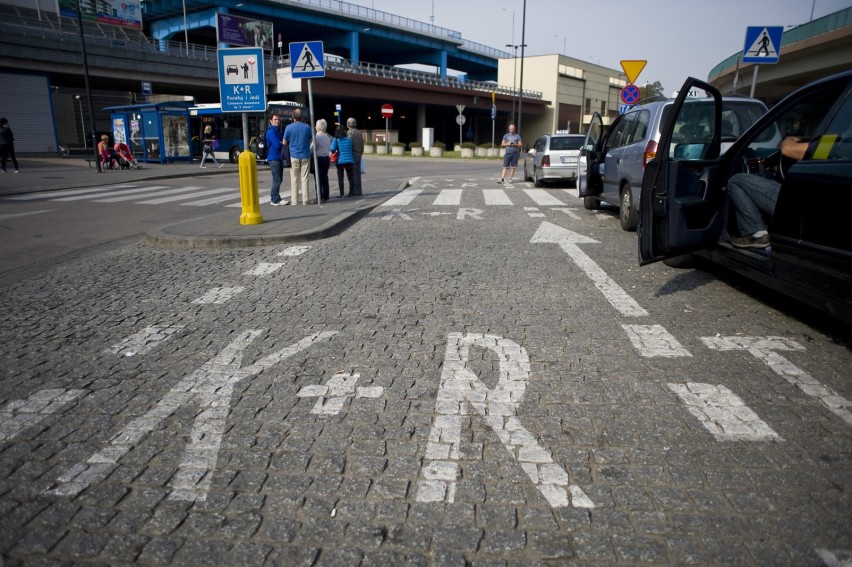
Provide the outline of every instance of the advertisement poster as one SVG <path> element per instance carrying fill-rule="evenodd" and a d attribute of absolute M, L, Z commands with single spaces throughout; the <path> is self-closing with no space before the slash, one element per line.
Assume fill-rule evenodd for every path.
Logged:
<path fill-rule="evenodd" d="M 123 143 L 127 144 L 126 135 L 126 128 L 125 121 L 124 117 L 113 116 L 112 120 L 113 132 L 113 137 L 115 144 Z"/>
<path fill-rule="evenodd" d="M 168 115 L 163 117 L 164 123 L 164 128 L 163 135 L 168 157 L 186 157 L 190 155 L 188 135 L 188 123 L 186 115 Z"/>
<path fill-rule="evenodd" d="M 217 13 L 217 34 L 218 42 L 230 44 L 235 46 L 254 47 L 260 47 L 265 50 L 273 51 L 273 26 L 271 22 Z"/>
<path fill-rule="evenodd" d="M 81 3 L 82 19 L 89 21 L 138 29 L 142 28 L 140 0 L 99 0 L 95 2 Z M 76 0 L 58 0 L 59 10 L 60 15 L 75 18 L 77 17 Z"/>

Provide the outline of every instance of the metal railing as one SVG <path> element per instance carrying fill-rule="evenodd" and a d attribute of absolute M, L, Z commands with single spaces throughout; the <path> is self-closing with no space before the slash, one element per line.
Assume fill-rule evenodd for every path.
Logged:
<path fill-rule="evenodd" d="M 336 56 L 332 58 L 326 58 L 325 65 L 326 70 L 399 80 L 403 81 L 491 93 L 495 93 L 508 96 L 518 96 L 520 90 L 485 81 L 461 80 L 454 77 L 443 78 L 438 74 L 374 63 L 364 62 L 354 64 L 348 60 Z M 538 91 L 523 90 L 523 97 L 541 100 L 544 94 Z M 290 68 L 290 58 L 281 56 L 276 61 L 276 68 Z"/>

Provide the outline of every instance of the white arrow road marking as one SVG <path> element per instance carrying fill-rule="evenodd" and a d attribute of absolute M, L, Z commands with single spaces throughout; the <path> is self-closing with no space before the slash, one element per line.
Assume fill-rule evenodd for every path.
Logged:
<path fill-rule="evenodd" d="M 57 480 L 57 486 L 45 493 L 61 496 L 76 496 L 92 483 L 104 480 L 118 465 L 118 461 L 149 433 L 180 408 L 191 404 L 199 408 L 184 457 L 177 473 L 170 483 L 174 491 L 169 498 L 175 500 L 206 500 L 215 467 L 235 384 L 247 378 L 252 377 L 318 342 L 332 337 L 337 331 L 327 331 L 310 335 L 295 343 L 269 355 L 248 366 L 241 366 L 243 352 L 263 330 L 249 330 L 244 332 L 204 365 L 181 380 L 146 414 L 131 421 L 109 441 L 109 445 L 93 455 L 84 463 L 76 464 Z"/>
<path fill-rule="evenodd" d="M 408 206 L 422 191 L 422 189 L 406 189 L 383 203 L 378 207 L 401 207 Z"/>
<path fill-rule="evenodd" d="M 554 243 L 559 245 L 563 250 L 592 281 L 612 306 L 623 315 L 634 317 L 649 315 L 646 311 L 621 288 L 590 258 L 579 248 L 578 244 L 599 243 L 598 241 L 563 228 L 548 222 L 542 222 L 530 242 L 535 243 Z"/>
<path fill-rule="evenodd" d="M 151 325 L 128 337 L 104 351 L 115 354 L 120 354 L 123 356 L 129 356 L 145 354 L 173 335 L 173 334 L 185 327 L 182 325 Z"/>
<path fill-rule="evenodd" d="M 768 336 L 764 337 L 731 336 L 727 337 L 702 337 L 702 341 L 711 349 L 723 351 L 738 350 L 745 350 L 769 366 L 773 371 L 806 394 L 819 400 L 831 411 L 843 419 L 847 424 L 852 425 L 852 403 L 795 366 L 775 351 L 805 350 L 803 346 L 792 340 L 781 337 Z"/>
<path fill-rule="evenodd" d="M 528 216 L 532 218 L 541 218 L 546 217 L 546 214 L 542 213 L 538 207 L 523 207 L 524 211 L 527 212 Z"/>
<path fill-rule="evenodd" d="M 382 220 L 389 220 L 393 218 L 398 217 L 404 220 L 413 220 L 411 217 L 400 209 L 394 209 L 389 211 L 382 215 Z M 416 211 L 418 209 L 413 209 L 408 212 Z"/>
<path fill-rule="evenodd" d="M 220 287 L 209 289 L 203 296 L 193 300 L 193 304 L 224 304 L 232 298 L 242 292 L 246 288 L 242 287 Z"/>
<path fill-rule="evenodd" d="M 40 210 L 27 212 L 17 213 L 4 214 L 0 215 L 0 221 L 38 214 L 47 213 L 45 212 L 50 212 L 54 209 L 48 210 Z"/>
<path fill-rule="evenodd" d="M 468 415 L 469 406 L 479 413 L 496 434 L 511 456 L 516 459 L 536 487 L 552 507 L 564 507 L 572 504 L 576 507 L 593 508 L 594 504 L 578 486 L 571 485 L 565 469 L 554 462 L 549 451 L 540 445 L 532 434 L 522 426 L 517 414 L 530 374 L 530 363 L 526 351 L 513 341 L 495 335 L 449 333 L 440 385 L 436 401 L 435 414 L 417 487 L 416 500 L 420 502 L 453 502 L 459 470 L 462 416 Z M 499 378 L 495 389 L 490 389 L 467 367 L 471 346 L 492 350 L 499 358 Z"/>
<path fill-rule="evenodd" d="M 61 389 L 45 389 L 34 392 L 28 399 L 10 401 L 0 412 L 0 441 L 5 441 L 13 438 L 26 428 L 34 425 L 41 421 L 51 414 L 56 413 L 66 404 L 82 396 L 86 390 L 75 389 L 66 391 Z"/>
<path fill-rule="evenodd" d="M 742 400 L 725 386 L 699 383 L 689 383 L 685 384 L 669 383 L 668 387 L 677 395 L 687 408 L 718 441 L 738 440 L 747 441 L 782 440 L 779 436 L 749 408 L 744 404 Z"/>
<path fill-rule="evenodd" d="M 831 550 L 816 548 L 815 551 L 823 561 L 827 567 L 852 567 L 852 551 L 848 550 Z"/>
<path fill-rule="evenodd" d="M 641 355 L 645 357 L 688 357 L 692 355 L 661 325 L 622 325 L 634 347 L 638 350 Z"/>
<path fill-rule="evenodd" d="M 378 398 L 382 396 L 384 388 L 379 386 L 371 387 L 360 387 L 356 389 L 355 385 L 360 377 L 359 373 L 337 373 L 324 385 L 312 385 L 301 388 L 296 397 L 318 397 L 317 401 L 310 413 L 321 415 L 337 415 L 341 410 L 346 400 L 351 397 L 362 398 Z"/>

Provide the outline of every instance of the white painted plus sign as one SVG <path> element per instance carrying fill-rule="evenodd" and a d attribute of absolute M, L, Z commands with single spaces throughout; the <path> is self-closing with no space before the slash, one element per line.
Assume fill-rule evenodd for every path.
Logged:
<path fill-rule="evenodd" d="M 353 397 L 360 398 L 378 398 L 382 396 L 384 388 L 379 386 L 355 388 L 357 381 L 361 375 L 357 373 L 337 373 L 324 385 L 313 385 L 302 387 L 296 397 L 318 397 L 317 401 L 310 413 L 322 415 L 335 415 L 340 412 L 347 398 Z"/>

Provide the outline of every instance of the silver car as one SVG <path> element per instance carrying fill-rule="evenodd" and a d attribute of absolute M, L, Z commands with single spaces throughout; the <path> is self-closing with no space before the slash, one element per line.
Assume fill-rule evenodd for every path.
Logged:
<path fill-rule="evenodd" d="M 524 155 L 523 176 L 525 181 L 533 181 L 536 187 L 542 187 L 545 181 L 574 181 L 577 177 L 578 160 L 585 136 L 581 134 L 570 134 L 557 132 L 540 136 L 529 151 Z"/>

